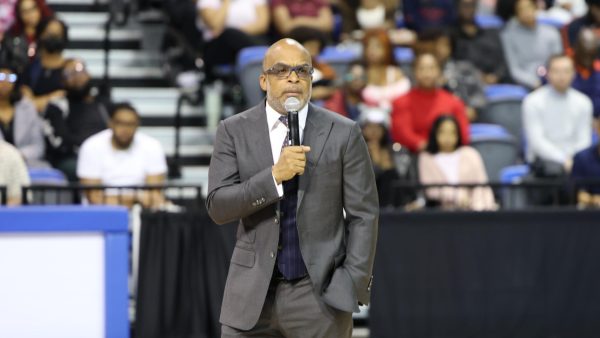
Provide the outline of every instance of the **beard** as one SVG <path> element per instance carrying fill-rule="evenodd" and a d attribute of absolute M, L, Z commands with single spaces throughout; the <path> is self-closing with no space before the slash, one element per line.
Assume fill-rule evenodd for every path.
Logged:
<path fill-rule="evenodd" d="M 118 138 L 113 135 L 113 136 L 112 140 L 117 149 L 124 150 L 128 149 L 131 145 L 133 141 L 134 137 L 132 136 L 131 138 L 124 140 Z"/>
<path fill-rule="evenodd" d="M 67 89 L 67 98 L 70 100 L 81 101 L 85 99 L 85 98 L 89 96 L 92 88 L 90 81 L 89 80 L 86 84 L 81 87 L 77 88 L 71 88 Z"/>

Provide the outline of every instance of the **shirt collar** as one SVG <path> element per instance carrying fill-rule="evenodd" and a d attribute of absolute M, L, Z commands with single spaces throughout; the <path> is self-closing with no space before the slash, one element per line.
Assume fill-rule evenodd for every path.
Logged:
<path fill-rule="evenodd" d="M 279 121 L 279 116 L 283 116 L 275 110 L 270 106 L 268 102 L 266 102 L 266 112 L 269 131 L 273 130 Z M 308 103 L 298 111 L 298 117 L 299 129 L 302 130 L 304 129 L 306 122 L 307 115 L 308 109 Z"/>

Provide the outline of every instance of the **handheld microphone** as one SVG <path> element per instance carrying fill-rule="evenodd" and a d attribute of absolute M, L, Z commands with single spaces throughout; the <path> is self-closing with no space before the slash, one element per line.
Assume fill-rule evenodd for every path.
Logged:
<path fill-rule="evenodd" d="M 300 138 L 298 116 L 298 111 L 301 109 L 300 104 L 301 104 L 300 100 L 295 97 L 290 97 L 285 100 L 284 107 L 288 114 L 288 121 L 289 129 L 288 134 L 291 145 L 296 146 L 300 146 Z"/>

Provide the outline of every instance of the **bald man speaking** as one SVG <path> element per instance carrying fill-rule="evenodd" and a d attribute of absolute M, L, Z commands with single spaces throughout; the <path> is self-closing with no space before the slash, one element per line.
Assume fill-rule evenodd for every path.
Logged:
<path fill-rule="evenodd" d="M 372 272 L 377 236 L 379 208 L 374 176 L 366 144 L 356 123 L 337 114 L 310 104 L 313 71 L 310 54 L 295 40 L 283 39 L 272 45 L 265 55 L 259 84 L 266 93 L 266 100 L 248 110 L 222 121 L 218 127 L 209 173 L 207 208 L 212 219 L 219 224 L 239 220 L 236 245 L 232 255 L 221 309 L 222 337 L 352 337 L 352 312 L 358 312 L 358 304 L 368 304 L 372 281 Z M 300 145 L 291 145 L 288 131 L 288 113 L 291 109 L 297 114 Z"/>

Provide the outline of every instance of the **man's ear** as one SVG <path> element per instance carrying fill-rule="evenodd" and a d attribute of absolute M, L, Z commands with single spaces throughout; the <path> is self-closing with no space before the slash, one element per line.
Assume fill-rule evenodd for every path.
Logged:
<path fill-rule="evenodd" d="M 267 79 L 264 73 L 259 76 L 259 84 L 261 89 L 266 92 L 267 90 Z"/>

